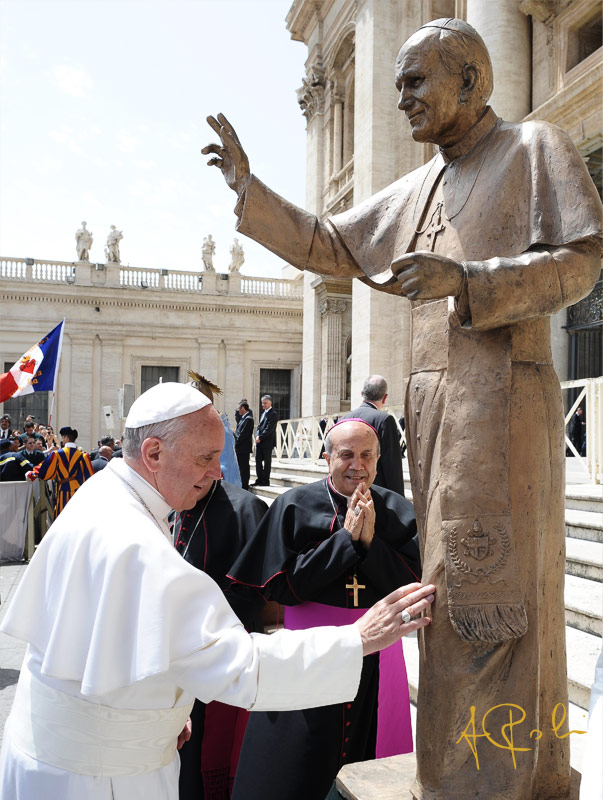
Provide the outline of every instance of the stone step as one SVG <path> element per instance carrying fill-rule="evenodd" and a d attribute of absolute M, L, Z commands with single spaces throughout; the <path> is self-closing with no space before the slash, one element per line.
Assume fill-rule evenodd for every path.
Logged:
<path fill-rule="evenodd" d="M 566 508 L 569 509 L 599 512 L 603 512 L 603 485 L 570 485 L 566 486 Z"/>
<path fill-rule="evenodd" d="M 603 637 L 603 584 L 581 577 L 566 574 L 565 587 L 566 624 L 571 627 L 598 637 Z"/>
<path fill-rule="evenodd" d="M 603 582 L 603 543 L 582 539 L 566 537 L 566 574 L 599 582 Z"/>
<path fill-rule="evenodd" d="M 279 495 L 284 493 L 292 487 L 282 486 L 276 486 L 272 485 L 270 486 L 250 486 L 250 491 L 259 497 L 270 506 Z"/>
<path fill-rule="evenodd" d="M 592 482 L 586 466 L 585 459 L 572 456 L 568 456 L 566 459 L 566 484 L 586 484 Z"/>
<path fill-rule="evenodd" d="M 601 650 L 601 638 L 592 634 L 584 632 L 572 627 L 566 627 L 568 672 L 568 689 L 570 701 L 584 709 L 588 709 L 590 698 L 590 690 L 594 677 L 595 665 Z"/>
<path fill-rule="evenodd" d="M 566 508 L 565 516 L 567 536 L 579 539 L 583 539 L 595 542 L 603 542 L 603 512 L 571 509 Z"/>

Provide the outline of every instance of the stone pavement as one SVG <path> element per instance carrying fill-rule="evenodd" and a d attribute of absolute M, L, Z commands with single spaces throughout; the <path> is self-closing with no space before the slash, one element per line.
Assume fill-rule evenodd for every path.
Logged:
<path fill-rule="evenodd" d="M 5 723 L 11 708 L 21 665 L 26 647 L 24 643 L 0 632 L 0 744 L 1 742 Z M 0 622 L 9 606 L 17 586 L 27 566 L 26 562 L 5 562 L 0 565 Z"/>

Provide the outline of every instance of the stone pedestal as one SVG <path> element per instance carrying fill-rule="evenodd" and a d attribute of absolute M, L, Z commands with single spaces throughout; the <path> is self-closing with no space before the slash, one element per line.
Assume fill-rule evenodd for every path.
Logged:
<path fill-rule="evenodd" d="M 217 289 L 217 277 L 215 272 L 204 271 L 202 274 L 203 279 L 202 286 L 202 290 L 204 294 L 215 294 Z"/>
<path fill-rule="evenodd" d="M 372 761 L 355 763 L 344 766 L 340 771 L 337 777 L 336 786 L 339 793 L 347 800 L 413 800 L 410 788 L 414 781 L 416 770 L 416 759 L 414 753 L 402 755 Z"/>
<path fill-rule="evenodd" d="M 337 776 L 336 787 L 340 795 L 346 800 L 412 800 L 411 787 L 414 781 L 416 769 L 416 757 L 413 753 L 376 760 L 356 763 L 347 765 L 342 768 Z M 570 800 L 579 800 L 580 774 L 572 769 Z"/>

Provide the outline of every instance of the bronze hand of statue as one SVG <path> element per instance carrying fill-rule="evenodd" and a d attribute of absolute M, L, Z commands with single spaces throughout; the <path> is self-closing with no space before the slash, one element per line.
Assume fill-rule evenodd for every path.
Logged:
<path fill-rule="evenodd" d="M 246 154 L 242 147 L 235 131 L 224 115 L 220 113 L 216 118 L 212 116 L 207 117 L 207 121 L 211 128 L 220 136 L 221 145 L 211 143 L 200 150 L 205 155 L 212 153 L 217 156 L 208 160 L 208 165 L 220 167 L 228 186 L 240 196 L 246 187 L 250 176 L 249 162 Z"/>
<path fill-rule="evenodd" d="M 453 259 L 427 251 L 419 251 L 407 254 L 393 260 L 390 269 L 402 286 L 402 293 L 411 300 L 417 300 L 438 299 L 450 296 L 458 297 L 463 286 L 464 274 L 463 265 Z"/>

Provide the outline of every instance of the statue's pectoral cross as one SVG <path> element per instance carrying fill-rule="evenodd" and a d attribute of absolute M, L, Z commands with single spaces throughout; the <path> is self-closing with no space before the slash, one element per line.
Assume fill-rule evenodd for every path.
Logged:
<path fill-rule="evenodd" d="M 442 218 L 443 202 L 439 201 L 432 215 L 428 232 L 426 233 L 426 237 L 429 243 L 429 250 L 434 253 L 436 242 L 436 238 L 438 234 L 443 232 L 446 226 L 441 222 Z"/>
<path fill-rule="evenodd" d="M 354 575 L 352 584 L 346 584 L 345 589 L 353 589 L 354 597 L 353 604 L 356 609 L 358 606 L 358 591 L 367 587 L 358 583 L 356 574 Z"/>

